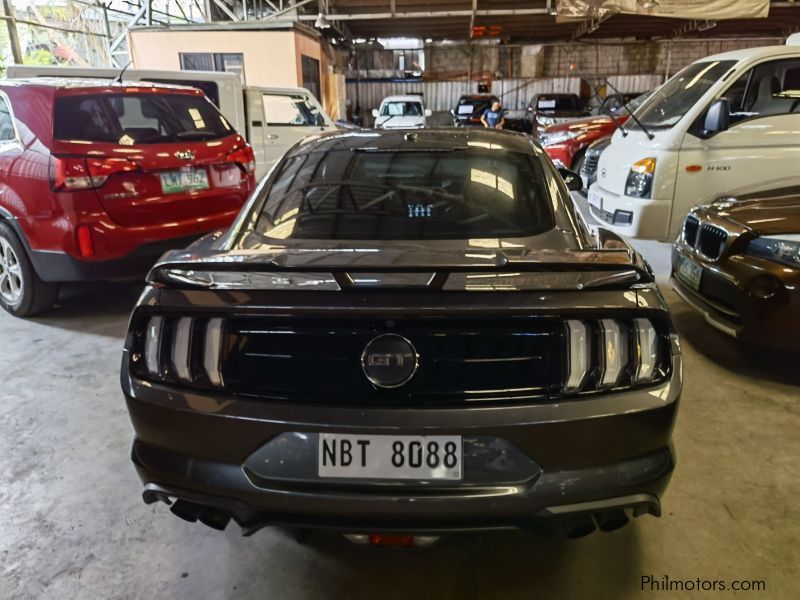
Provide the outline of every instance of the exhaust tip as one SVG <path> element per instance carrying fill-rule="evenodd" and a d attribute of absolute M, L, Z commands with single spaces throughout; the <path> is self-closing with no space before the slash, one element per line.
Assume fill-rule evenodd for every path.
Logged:
<path fill-rule="evenodd" d="M 628 524 L 629 520 L 623 508 L 618 508 L 601 512 L 595 516 L 598 528 L 604 532 L 609 532 L 617 530 Z"/>
<path fill-rule="evenodd" d="M 564 524 L 564 528 L 566 535 L 569 539 L 578 539 L 589 535 L 595 531 L 596 527 L 594 521 L 591 516 L 587 514 L 576 515 L 567 519 Z"/>
<path fill-rule="evenodd" d="M 218 510 L 207 507 L 201 510 L 197 517 L 199 521 L 207 526 L 220 531 L 224 531 L 231 519 L 230 516 Z"/>
<path fill-rule="evenodd" d="M 196 522 L 200 513 L 204 507 L 198 504 L 184 500 L 177 500 L 170 508 L 171 512 L 180 518 L 188 522 Z"/>

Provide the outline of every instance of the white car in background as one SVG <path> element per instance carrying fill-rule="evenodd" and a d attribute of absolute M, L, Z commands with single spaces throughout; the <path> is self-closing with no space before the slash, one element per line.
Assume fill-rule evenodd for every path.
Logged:
<path fill-rule="evenodd" d="M 432 116 L 432 111 L 424 107 L 422 96 L 417 94 L 389 96 L 383 99 L 379 109 L 373 109 L 372 114 L 375 119 L 375 128 L 382 129 L 421 128 L 425 126 L 426 118 Z"/>

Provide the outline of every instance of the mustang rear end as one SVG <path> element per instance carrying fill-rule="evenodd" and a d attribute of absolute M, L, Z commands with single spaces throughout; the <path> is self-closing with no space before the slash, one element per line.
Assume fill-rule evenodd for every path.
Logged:
<path fill-rule="evenodd" d="M 494 528 L 559 529 L 574 537 L 625 525 L 631 516 L 661 513 L 660 499 L 675 465 L 671 434 L 681 387 L 681 355 L 670 317 L 647 264 L 619 238 L 604 231 L 590 235 L 547 156 L 528 138 L 506 133 L 450 129 L 351 135 L 336 133 L 299 144 L 276 166 L 229 232 L 206 238 L 186 251 L 167 254 L 150 274 L 149 284 L 133 314 L 122 363 L 122 385 L 136 433 L 132 457 L 144 485 L 145 502 L 165 501 L 181 517 L 223 529 L 232 517 L 248 533 L 268 525 L 334 529 L 356 538 L 370 534 L 424 534 Z"/>

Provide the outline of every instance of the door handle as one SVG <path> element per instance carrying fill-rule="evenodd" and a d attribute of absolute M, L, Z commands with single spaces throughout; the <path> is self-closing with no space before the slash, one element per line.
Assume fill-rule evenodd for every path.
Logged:
<path fill-rule="evenodd" d="M 271 140 L 278 139 L 279 137 L 278 135 L 272 134 L 267 134 L 265 137 L 266 139 Z"/>

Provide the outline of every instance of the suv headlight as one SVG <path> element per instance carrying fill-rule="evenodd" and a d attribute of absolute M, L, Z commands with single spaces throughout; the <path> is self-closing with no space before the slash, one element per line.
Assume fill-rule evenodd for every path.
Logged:
<path fill-rule="evenodd" d="M 562 131 L 550 133 L 544 132 L 540 138 L 540 142 L 543 147 L 554 145 L 573 139 L 579 136 L 581 132 L 577 130 L 565 130 L 567 131 Z"/>
<path fill-rule="evenodd" d="M 555 119 L 551 117 L 541 115 L 537 115 L 535 119 L 539 125 L 546 127 L 550 126 L 555 124 Z"/>
<path fill-rule="evenodd" d="M 656 158 L 645 158 L 633 164 L 627 178 L 625 189 L 625 195 L 640 198 L 651 198 L 653 176 L 656 164 Z"/>
<path fill-rule="evenodd" d="M 761 236 L 751 241 L 746 248 L 746 254 L 757 257 L 775 261 L 784 264 L 800 269 L 800 234 L 782 234 L 777 236 Z"/>

